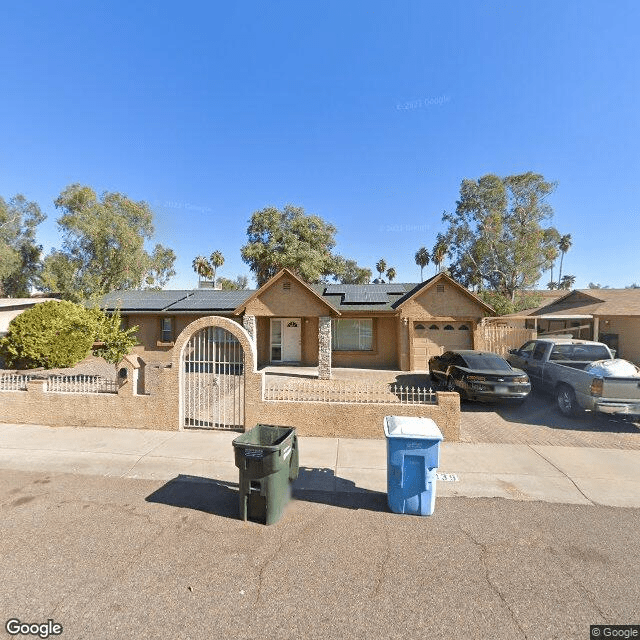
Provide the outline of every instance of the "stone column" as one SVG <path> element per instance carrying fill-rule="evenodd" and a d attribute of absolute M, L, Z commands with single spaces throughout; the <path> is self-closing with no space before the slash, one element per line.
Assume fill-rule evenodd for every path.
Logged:
<path fill-rule="evenodd" d="M 249 334 L 256 344 L 256 317 L 252 315 L 245 314 L 242 320 L 243 326 Z"/>
<path fill-rule="evenodd" d="M 331 328 L 331 317 L 319 317 L 318 342 L 319 346 L 318 363 L 318 375 L 319 379 L 331 379 L 331 359 L 332 351 Z"/>

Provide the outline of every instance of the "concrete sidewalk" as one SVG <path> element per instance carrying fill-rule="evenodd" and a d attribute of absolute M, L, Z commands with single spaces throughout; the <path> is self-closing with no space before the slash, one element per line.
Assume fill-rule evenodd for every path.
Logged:
<path fill-rule="evenodd" d="M 238 483 L 238 470 L 235 466 L 232 441 L 239 433 L 219 431 L 192 431 L 174 432 L 127 429 L 50 427 L 39 425 L 0 424 L 0 468 L 17 470 L 96 475 L 140 479 L 171 480 L 180 475 Z M 600 504 L 610 506 L 640 508 L 640 451 L 528 445 L 448 443 L 442 445 L 440 472 L 448 478 L 437 482 L 437 496 L 490 497 L 571 504 Z M 295 491 L 354 492 L 386 492 L 386 440 L 320 438 L 300 437 L 300 476 L 294 485 Z"/>

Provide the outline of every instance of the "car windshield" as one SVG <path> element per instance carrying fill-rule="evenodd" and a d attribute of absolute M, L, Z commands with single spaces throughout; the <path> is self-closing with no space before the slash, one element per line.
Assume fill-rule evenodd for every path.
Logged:
<path fill-rule="evenodd" d="M 564 344 L 560 345 L 555 345 L 548 359 L 558 361 L 589 362 L 597 360 L 610 359 L 610 355 L 606 347 L 599 345 L 573 344 Z"/>
<path fill-rule="evenodd" d="M 494 354 L 484 354 L 481 353 L 477 354 L 464 354 L 464 360 L 468 363 L 468 368 L 478 370 L 505 370 L 511 368 L 509 364 L 502 358 Z"/>

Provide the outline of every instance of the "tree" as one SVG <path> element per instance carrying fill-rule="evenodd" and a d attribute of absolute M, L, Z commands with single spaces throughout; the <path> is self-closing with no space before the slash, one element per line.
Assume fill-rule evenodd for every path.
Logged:
<path fill-rule="evenodd" d="M 323 281 L 329 276 L 339 277 L 339 271 L 344 265 L 340 258 L 332 253 L 335 243 L 336 228 L 316 215 L 307 215 L 302 207 L 287 205 L 281 210 L 271 206 L 254 213 L 249 222 L 247 233 L 248 241 L 241 249 L 241 255 L 244 262 L 248 264 L 260 287 L 282 268 L 289 268 L 307 282 L 315 283 Z"/>
<path fill-rule="evenodd" d="M 397 277 L 397 273 L 395 269 L 396 268 L 390 267 L 391 268 L 387 269 L 386 274 L 388 281 L 391 282 Z"/>
<path fill-rule="evenodd" d="M 382 279 L 383 274 L 387 268 L 387 266 L 386 261 L 382 258 L 376 263 L 375 267 L 377 271 L 379 274 L 379 278 Z"/>
<path fill-rule="evenodd" d="M 87 356 L 93 344 L 97 331 L 96 315 L 88 312 L 83 306 L 65 301 L 48 301 L 35 305 L 12 320 L 7 335 L 0 342 L 0 349 L 8 365 L 27 369 L 39 367 L 52 368 L 73 366 Z"/>
<path fill-rule="evenodd" d="M 566 275 L 562 277 L 559 283 L 559 288 L 561 289 L 570 290 L 575 282 L 577 276 L 571 275 Z"/>
<path fill-rule="evenodd" d="M 476 278 L 490 290 L 499 291 L 514 301 L 516 290 L 533 288 L 541 276 L 542 270 L 548 268 L 550 257 L 549 249 L 555 236 L 553 228 L 543 226 L 552 218 L 553 210 L 545 200 L 555 190 L 556 184 L 546 181 L 541 174 L 529 173 L 501 178 L 490 173 L 477 180 L 466 179 L 462 181 L 455 213 L 445 213 L 442 220 L 448 224 L 446 238 L 454 259 L 453 267 L 462 283 L 467 286 Z"/>
<path fill-rule="evenodd" d="M 61 292 L 65 299 L 79 301 L 102 295 L 114 290 L 148 288 L 159 289 L 176 273 L 173 267 L 176 256 L 172 250 L 157 244 L 150 254 L 145 248 L 145 241 L 151 240 L 154 230 L 152 222 L 153 214 L 147 203 L 143 201 L 135 202 L 123 194 L 106 192 L 99 198 L 91 187 L 74 184 L 66 188 L 55 201 L 55 206 L 63 212 L 57 222 L 63 236 L 62 250 L 55 249 L 45 258 L 42 281 L 45 291 Z"/>
<path fill-rule="evenodd" d="M 441 266 L 445 258 L 449 252 L 446 237 L 439 233 L 436 238 L 436 242 L 432 251 L 432 260 L 436 266 L 436 273 L 439 273 L 441 270 Z M 469 283 L 471 285 L 471 279 Z"/>
<path fill-rule="evenodd" d="M 118 309 L 109 315 L 97 308 L 87 310 L 93 317 L 96 325 L 95 340 L 103 344 L 93 350 L 93 355 L 100 357 L 117 367 L 124 357 L 130 353 L 132 349 L 138 342 L 136 334 L 137 334 L 138 326 L 127 328 L 122 328 L 122 319 Z"/>
<path fill-rule="evenodd" d="M 208 281 L 213 275 L 213 270 L 211 265 L 205 257 L 201 256 L 197 256 L 192 262 L 192 266 L 194 270 L 199 276 L 199 284 L 203 279 Z"/>
<path fill-rule="evenodd" d="M 45 218 L 36 202 L 30 202 L 22 195 L 18 194 L 7 202 L 0 196 L 0 295 L 6 295 L 14 297 L 25 297 L 30 295 L 31 287 L 37 283 L 40 270 L 40 254 L 43 248 L 35 243 L 35 236 L 36 228 Z"/>
<path fill-rule="evenodd" d="M 215 284 L 216 278 L 216 274 L 217 268 L 224 264 L 224 259 L 223 254 L 219 251 L 215 251 L 211 253 L 209 260 L 212 270 L 212 279 Z"/>
<path fill-rule="evenodd" d="M 367 284 L 371 281 L 372 273 L 370 269 L 361 267 L 353 260 L 346 259 L 341 256 L 336 256 L 334 279 L 343 284 Z"/>
<path fill-rule="evenodd" d="M 415 260 L 416 264 L 420 267 L 420 277 L 421 283 L 423 280 L 423 269 L 429 264 L 430 260 L 430 256 L 428 250 L 423 246 L 416 252 L 415 256 Z"/>
<path fill-rule="evenodd" d="M 555 261 L 558 256 L 558 245 L 560 241 L 560 233 L 553 227 L 545 230 L 545 250 L 544 252 L 545 264 L 542 268 L 545 270 L 548 269 L 550 273 L 550 282 L 554 283 L 553 272 Z"/>
<path fill-rule="evenodd" d="M 527 292 L 523 292 L 513 301 L 508 297 L 498 291 L 483 290 L 477 294 L 484 302 L 492 307 L 498 315 L 502 315 L 514 313 L 527 309 L 531 309 L 540 306 L 542 299 L 540 294 Z"/>
<path fill-rule="evenodd" d="M 218 278 L 218 284 L 222 290 L 243 290 L 248 288 L 248 277 L 240 275 L 234 280 L 222 277 Z"/>
<path fill-rule="evenodd" d="M 572 245 L 571 234 L 566 234 L 561 237 L 558 243 L 558 248 L 561 254 L 561 257 L 559 270 L 558 281 L 562 283 L 562 272 L 563 260 L 565 253 L 569 250 Z"/>

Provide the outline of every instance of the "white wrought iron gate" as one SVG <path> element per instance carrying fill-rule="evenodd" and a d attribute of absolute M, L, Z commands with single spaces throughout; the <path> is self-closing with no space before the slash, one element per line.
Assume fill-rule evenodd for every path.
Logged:
<path fill-rule="evenodd" d="M 244 349 L 232 333 L 221 327 L 207 327 L 196 332 L 189 340 L 185 347 L 182 358 L 181 409 L 181 423 L 184 428 L 242 429 L 244 425 Z"/>

